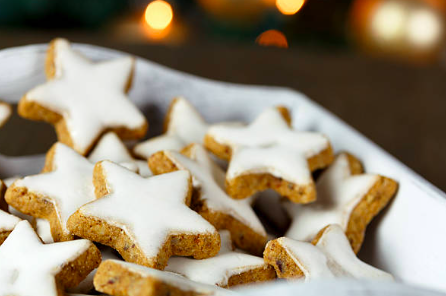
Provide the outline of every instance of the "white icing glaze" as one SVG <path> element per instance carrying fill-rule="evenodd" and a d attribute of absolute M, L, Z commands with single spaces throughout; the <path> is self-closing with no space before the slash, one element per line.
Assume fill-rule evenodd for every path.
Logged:
<path fill-rule="evenodd" d="M 47 244 L 52 243 L 54 243 L 54 240 L 51 233 L 51 228 L 50 224 L 47 220 L 38 218 L 36 218 L 36 222 L 35 229 L 36 227 L 36 232 L 43 242 Z"/>
<path fill-rule="evenodd" d="M 191 151 L 191 159 L 177 152 L 171 151 L 165 151 L 166 156 L 180 169 L 188 170 L 192 174 L 194 188 L 200 190 L 201 199 L 206 202 L 207 208 L 212 211 L 219 212 L 229 215 L 249 227 L 254 231 L 262 236 L 266 236 L 266 231 L 258 218 L 249 204 L 244 201 L 235 200 L 228 196 L 215 180 L 212 171 L 217 169 L 215 164 L 214 164 L 204 148 L 198 144 L 193 144 Z"/>
<path fill-rule="evenodd" d="M 35 218 L 29 215 L 24 214 L 13 207 L 9 205 L 8 204 L 8 209 L 9 213 L 21 219 L 22 220 L 26 220 L 31 223 L 33 220 Z"/>
<path fill-rule="evenodd" d="M 342 228 L 336 224 L 332 224 L 326 229 L 316 245 L 321 250 L 325 253 L 328 259 L 328 264 L 335 274 L 339 276 L 341 275 L 361 279 L 361 278 L 368 279 L 393 280 L 393 276 L 385 272 L 365 263 L 358 259 L 353 251 L 349 242 Z"/>
<path fill-rule="evenodd" d="M 146 121 L 141 112 L 131 103 L 125 92 L 126 85 L 131 75 L 134 64 L 134 58 L 126 57 L 113 60 L 94 63 L 72 49 L 69 42 L 63 39 L 57 39 L 54 44 L 55 78 L 33 89 L 26 94 L 26 100 L 33 101 L 63 116 L 66 122 L 70 136 L 73 141 L 75 150 L 83 155 L 104 129 L 124 127 L 130 129 L 137 129 L 145 125 Z"/>
<path fill-rule="evenodd" d="M 218 254 L 222 254 L 232 252 L 236 249 L 235 248 L 231 239 L 231 235 L 229 231 L 227 230 L 219 230 L 219 234 L 221 239 L 221 244 L 220 249 Z"/>
<path fill-rule="evenodd" d="M 146 176 L 150 176 L 151 172 L 148 166 L 147 162 L 135 160 L 130 153 L 125 145 L 117 135 L 113 132 L 109 132 L 103 135 L 96 146 L 90 154 L 88 158 L 92 163 L 95 163 L 104 160 L 109 160 L 119 164 L 134 172 L 140 172 L 140 167 L 143 171 L 141 175 Z"/>
<path fill-rule="evenodd" d="M 3 180 L 4 184 L 8 187 L 12 185 L 15 181 L 21 178 L 21 176 L 13 176 L 15 177 L 10 177 Z"/>
<path fill-rule="evenodd" d="M 232 295 L 231 291 L 224 289 L 218 287 L 213 285 L 208 285 L 190 280 L 178 274 L 172 273 L 173 272 L 162 271 L 123 261 L 111 260 L 107 260 L 118 264 L 130 271 L 138 274 L 143 277 L 153 279 L 178 288 L 183 291 L 192 291 L 201 295 Z"/>
<path fill-rule="evenodd" d="M 152 138 L 143 142 L 139 143 L 135 146 L 133 151 L 137 156 L 148 159 L 151 155 L 159 151 L 167 149 L 169 150 L 180 151 L 186 144 L 174 135 L 163 134 L 163 135 Z"/>
<path fill-rule="evenodd" d="M 356 175 L 351 175 L 348 159 L 346 154 L 340 154 L 326 171 L 321 175 L 316 184 L 318 199 L 313 203 L 306 205 L 301 205 L 288 203 L 286 208 L 293 219 L 292 224 L 285 236 L 298 240 L 311 241 L 321 229 L 330 224 L 339 224 L 345 230 L 346 230 L 351 213 L 356 206 L 375 183 L 378 179 L 378 175 L 370 175 L 366 174 Z"/>
<path fill-rule="evenodd" d="M 12 231 L 17 224 L 22 220 L 14 215 L 7 213 L 6 211 L 0 210 L 0 232 L 8 231 Z M 2 192 L 6 187 L 5 183 L 1 180 L 0 181 L 0 192 Z M 0 196 L 1 199 L 3 199 L 3 196 Z"/>
<path fill-rule="evenodd" d="M 204 120 L 198 112 L 186 99 L 181 97 L 177 98 L 171 109 L 169 116 L 169 120 L 166 133 L 165 134 L 148 140 L 138 144 L 135 146 L 134 151 L 137 155 L 144 158 L 148 158 L 155 153 L 162 150 L 168 150 L 179 151 L 184 147 L 191 143 L 202 143 L 205 134 L 208 128 L 208 124 Z"/>
<path fill-rule="evenodd" d="M 220 235 L 222 243 L 222 247 L 217 256 L 206 259 L 198 260 L 182 257 L 173 257 L 169 259 L 168 265 L 165 270 L 180 274 L 194 281 L 209 284 L 223 286 L 227 285 L 230 277 L 236 275 L 258 268 L 266 266 L 263 258 L 246 254 L 231 250 L 231 241 L 229 233 L 227 231 L 223 232 L 221 230 Z"/>
<path fill-rule="evenodd" d="M 10 105 L 6 104 L 7 103 L 0 102 L 0 127 L 4 125 L 9 118 L 12 112 Z"/>
<path fill-rule="evenodd" d="M 32 296 L 37 295 L 58 296 L 55 283 L 54 276 L 59 273 L 64 266 L 77 258 L 89 248 L 93 244 L 87 240 L 80 240 L 51 244 L 42 244 L 40 240 L 30 225 L 26 220 L 18 223 L 14 230 L 0 247 L 0 295 L 9 295 Z"/>
<path fill-rule="evenodd" d="M 54 169 L 53 171 L 23 178 L 15 182 L 13 186 L 20 187 L 26 187 L 29 191 L 39 195 L 43 195 L 49 202 L 54 204 L 59 219 L 65 234 L 69 234 L 66 224 L 69 217 L 82 205 L 95 199 L 94 189 L 92 181 L 94 166 L 85 158 L 80 155 L 72 149 L 61 143 L 56 143 L 53 159 Z"/>
<path fill-rule="evenodd" d="M 327 257 L 318 249 L 310 243 L 293 240 L 287 237 L 283 237 L 278 239 L 278 240 L 282 247 L 284 247 L 287 252 L 293 260 L 298 266 L 304 274 L 304 280 L 309 281 L 320 278 L 332 278 L 335 276 L 331 270 L 329 269 Z"/>
<path fill-rule="evenodd" d="M 186 171 L 179 171 L 152 177 L 146 179 L 120 166 L 104 160 L 101 164 L 110 194 L 83 206 L 79 210 L 81 214 L 101 220 L 120 228 L 138 245 L 147 258 L 155 258 L 168 236 L 176 233 L 207 234 L 216 232 L 215 228 L 185 204 L 185 200 L 189 189 L 189 182 L 190 174 Z"/>
<path fill-rule="evenodd" d="M 12 231 L 17 224 L 21 221 L 21 219 L 17 217 L 2 210 L 0 210 L 0 232 L 8 231 Z"/>
<path fill-rule="evenodd" d="M 244 174 L 255 174 L 268 173 L 278 178 L 281 178 L 290 182 L 303 185 L 310 184 L 312 181 L 311 173 L 309 169 L 307 159 L 294 150 L 281 146 L 273 146 L 271 147 L 260 148 L 250 147 L 242 147 L 236 150 L 230 162 L 227 173 L 227 178 L 230 180 Z"/>
<path fill-rule="evenodd" d="M 309 281 L 322 278 L 343 277 L 376 280 L 393 280 L 393 277 L 389 274 L 373 267 L 359 260 L 354 253 L 347 238 L 342 229 L 339 225 L 333 224 L 326 229 L 315 247 L 310 243 L 297 241 L 289 238 L 283 237 L 278 239 L 281 244 L 303 272 L 305 277 L 305 281 Z"/>
<path fill-rule="evenodd" d="M 212 136 L 218 143 L 230 146 L 232 150 L 232 156 L 226 178 L 230 180 L 236 177 L 244 174 L 257 173 L 268 173 L 293 183 L 305 185 L 311 182 L 311 173 L 308 167 L 307 159 L 321 152 L 328 147 L 329 143 L 328 139 L 321 134 L 308 132 L 299 132 L 290 128 L 279 111 L 275 108 L 269 108 L 260 114 L 250 125 L 246 126 L 223 124 L 211 126 L 208 131 L 208 135 Z"/>
<path fill-rule="evenodd" d="M 146 161 L 140 160 L 136 160 L 136 165 L 138 166 L 138 170 L 139 174 L 143 177 L 148 177 L 153 176 L 153 174 L 148 165 L 148 162 Z"/>

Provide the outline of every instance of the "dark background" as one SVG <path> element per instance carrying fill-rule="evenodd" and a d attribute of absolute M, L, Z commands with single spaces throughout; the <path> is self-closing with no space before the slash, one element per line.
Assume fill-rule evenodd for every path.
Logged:
<path fill-rule="evenodd" d="M 132 29 L 149 1 L 131 1 L 121 6 L 120 1 L 106 1 L 116 6 L 107 13 L 100 7 L 96 9 L 106 16 L 88 15 L 88 21 L 77 21 L 64 22 L 64 17 L 52 18 L 60 13 L 53 10 L 48 21 L 48 15 L 42 12 L 37 16 L 4 21 L 0 29 L 0 49 L 36 43 L 46 43 L 55 37 L 65 37 L 74 42 L 88 43 L 121 50 L 185 72 L 213 79 L 239 83 L 286 86 L 299 90 L 341 118 L 437 186 L 446 192 L 446 179 L 444 175 L 446 164 L 446 79 L 443 41 L 431 51 L 415 54 L 402 45 L 401 51 L 367 48 L 350 38 L 354 29 L 346 29 L 353 1 L 330 1 L 308 0 L 295 17 L 283 20 L 275 14 L 251 26 L 241 25 L 235 19 L 223 20 L 210 16 L 194 1 L 177 1 L 171 3 L 174 9 L 175 28 L 182 26 L 189 32 L 181 38 L 167 37 L 163 40 L 154 40 L 137 35 L 125 39 L 119 33 L 124 25 Z M 285 33 L 288 40 L 288 48 L 266 47 L 260 46 L 254 42 L 259 33 L 271 27 Z M 11 133 L 15 119 L 4 127 L 3 135 Z M 0 8 L 8 1 L 0 0 Z M 320 2 L 324 2 L 325 6 L 320 8 Z"/>

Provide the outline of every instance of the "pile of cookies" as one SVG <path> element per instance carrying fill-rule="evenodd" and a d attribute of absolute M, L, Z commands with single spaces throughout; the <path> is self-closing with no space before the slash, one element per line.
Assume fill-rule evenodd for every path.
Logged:
<path fill-rule="evenodd" d="M 71 47 L 65 39 L 55 39 L 49 46 L 46 62 L 47 82 L 27 92 L 19 102 L 18 113 L 24 118 L 49 122 L 54 125 L 59 139 L 47 153 L 41 174 L 0 181 L 0 295 L 64 295 L 68 293 L 105 293 L 111 295 L 203 295 L 226 294 L 228 287 L 270 281 L 279 278 L 307 281 L 324 278 L 345 277 L 362 279 L 393 280 L 392 276 L 359 260 L 355 255 L 361 247 L 367 225 L 389 202 L 396 193 L 397 184 L 394 180 L 375 174 L 365 174 L 359 160 L 347 152 L 334 155 L 330 140 L 320 133 L 293 130 L 289 111 L 283 106 L 267 108 L 250 124 L 230 122 L 210 125 L 185 98 L 177 98 L 172 101 L 166 117 L 164 134 L 137 144 L 130 151 L 123 141 L 143 138 L 148 128 L 148 121 L 127 97 L 132 81 L 135 65 L 134 58 L 126 57 L 108 61 L 92 62 Z M 252 206 L 261 191 L 274 191 L 282 197 L 275 200 L 293 221 L 285 233 L 267 233 L 265 226 Z M 12 110 L 3 102 L 0 106 L 0 125 L 4 123 Z M 221 168 L 227 163 L 226 171 Z"/>

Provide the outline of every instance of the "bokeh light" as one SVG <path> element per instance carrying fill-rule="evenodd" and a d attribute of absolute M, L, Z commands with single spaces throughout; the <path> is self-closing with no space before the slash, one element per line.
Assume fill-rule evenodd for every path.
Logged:
<path fill-rule="evenodd" d="M 404 33 L 406 18 L 406 8 L 401 2 L 397 1 L 383 2 L 377 9 L 371 20 L 372 34 L 374 34 L 377 39 L 384 42 L 393 41 L 402 37 Z"/>
<path fill-rule="evenodd" d="M 285 15 L 291 15 L 295 14 L 301 9 L 305 2 L 305 0 L 276 0 L 276 6 L 281 13 Z"/>
<path fill-rule="evenodd" d="M 156 0 L 150 3 L 149 3 L 145 11 L 145 20 L 148 25 L 152 28 L 156 30 L 162 30 L 168 27 L 172 21 L 173 17 L 173 11 L 171 6 L 168 2 L 161 0 Z"/>
<path fill-rule="evenodd" d="M 390 57 L 408 61 L 415 63 L 421 62 L 422 63 L 434 61 L 439 59 L 443 50 L 445 42 L 446 4 L 442 5 L 442 0 L 418 0 L 414 1 L 402 0 L 356 0 L 351 11 L 351 26 L 356 42 L 366 51 L 375 55 L 384 55 Z"/>
<path fill-rule="evenodd" d="M 275 30 L 267 30 L 259 35 L 256 40 L 256 43 L 262 46 L 270 46 L 284 48 L 288 48 L 288 42 L 286 37 L 282 32 Z"/>
<path fill-rule="evenodd" d="M 406 35 L 409 42 L 413 45 L 419 48 L 427 48 L 432 47 L 437 45 L 441 38 L 443 34 L 443 26 L 442 21 L 439 15 L 430 9 L 417 9 L 410 14 L 408 20 L 407 27 L 407 31 Z"/>

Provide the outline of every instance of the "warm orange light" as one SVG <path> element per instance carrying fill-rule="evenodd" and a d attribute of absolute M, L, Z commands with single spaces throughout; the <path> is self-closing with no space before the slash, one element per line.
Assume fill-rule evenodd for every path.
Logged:
<path fill-rule="evenodd" d="M 282 32 L 275 30 L 267 30 L 259 35 L 256 40 L 257 43 L 262 46 L 272 46 L 284 48 L 288 48 L 288 44 L 287 40 L 285 36 Z"/>
<path fill-rule="evenodd" d="M 305 0 L 276 0 L 276 6 L 281 13 L 287 15 L 292 15 L 296 13 L 301 9 L 305 2 Z"/>
<path fill-rule="evenodd" d="M 161 0 L 156 0 L 150 3 L 149 3 L 145 11 L 145 20 L 148 25 L 153 29 L 158 30 L 162 30 L 168 27 L 171 22 L 173 18 L 173 11 L 171 6 L 168 2 Z"/>

